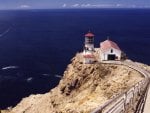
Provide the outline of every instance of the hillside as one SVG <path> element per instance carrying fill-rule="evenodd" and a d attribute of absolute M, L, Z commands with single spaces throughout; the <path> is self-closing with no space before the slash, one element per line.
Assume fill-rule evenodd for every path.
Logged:
<path fill-rule="evenodd" d="M 100 105 L 101 105 L 114 96 L 126 91 L 128 89 L 132 86 L 139 81 L 143 79 L 143 76 L 138 72 L 132 69 L 125 66 L 110 64 L 94 63 L 96 64 L 82 64 L 82 59 L 81 54 L 77 54 L 71 61 L 72 61 L 72 63 L 68 65 L 68 66 L 64 73 L 63 77 L 60 82 L 58 86 L 53 89 L 49 92 L 45 94 L 32 95 L 26 98 L 22 99 L 22 101 L 15 107 L 7 111 L 3 111 L 2 113 L 56 113 L 88 113 Z M 149 69 L 149 67 L 143 64 L 137 63 L 141 67 Z"/>

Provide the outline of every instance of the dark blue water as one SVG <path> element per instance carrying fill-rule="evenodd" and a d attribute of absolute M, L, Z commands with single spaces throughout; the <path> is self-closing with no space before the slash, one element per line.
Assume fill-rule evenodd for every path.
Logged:
<path fill-rule="evenodd" d="M 148 64 L 150 64 L 150 10 L 138 9 L 101 9 L 97 10 L 95 9 L 91 10 L 87 9 L 85 10 L 37 10 L 15 11 L 0 11 L 0 78 L 0 108 L 5 108 L 9 106 L 14 106 L 20 101 L 22 97 L 25 97 L 31 94 L 44 93 L 48 91 L 52 88 L 57 85 L 60 79 L 56 75 L 62 75 L 68 63 L 70 63 L 70 59 L 74 56 L 76 52 L 82 51 L 84 38 L 85 33 L 90 30 L 96 35 L 95 40 L 95 46 L 98 47 L 100 41 L 104 41 L 108 35 L 110 39 L 118 43 L 120 47 L 127 55 L 130 59 Z M 4 68 L 10 66 L 17 66 L 13 68 Z"/>

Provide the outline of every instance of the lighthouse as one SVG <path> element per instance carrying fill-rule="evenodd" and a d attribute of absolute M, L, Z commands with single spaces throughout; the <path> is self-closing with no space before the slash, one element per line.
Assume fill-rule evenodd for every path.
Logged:
<path fill-rule="evenodd" d="M 86 35 L 85 33 L 85 50 L 92 51 L 94 51 L 94 34 L 90 32 L 89 31 Z"/>
<path fill-rule="evenodd" d="M 84 50 L 83 51 L 83 63 L 88 64 L 89 64 L 93 63 L 95 59 L 93 53 L 94 55 L 94 34 L 91 32 L 87 32 L 89 33 L 85 34 Z"/>

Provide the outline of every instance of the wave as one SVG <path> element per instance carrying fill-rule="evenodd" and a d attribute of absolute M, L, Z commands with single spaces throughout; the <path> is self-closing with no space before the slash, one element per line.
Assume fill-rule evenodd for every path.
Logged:
<path fill-rule="evenodd" d="M 10 76 L 6 76 L 0 75 L 0 84 L 2 81 L 11 80 L 16 80 L 17 78 L 18 77 Z"/>
<path fill-rule="evenodd" d="M 3 67 L 2 70 L 14 69 L 18 69 L 20 67 L 18 66 L 6 66 L 8 67 Z"/>
<path fill-rule="evenodd" d="M 41 75 L 48 77 L 52 75 L 49 74 L 43 74 Z"/>
<path fill-rule="evenodd" d="M 54 77 L 58 78 L 62 78 L 62 76 L 57 74 L 55 75 L 53 75 Z M 46 77 L 53 76 L 50 74 L 41 74 Z"/>
<path fill-rule="evenodd" d="M 26 79 L 27 82 L 31 82 L 33 79 L 33 77 L 30 77 Z"/>
<path fill-rule="evenodd" d="M 55 75 L 55 77 L 59 78 L 63 78 L 62 77 L 61 75 Z"/>
<path fill-rule="evenodd" d="M 7 30 L 0 34 L 0 37 L 2 37 L 10 31 L 11 27 L 7 29 Z"/>

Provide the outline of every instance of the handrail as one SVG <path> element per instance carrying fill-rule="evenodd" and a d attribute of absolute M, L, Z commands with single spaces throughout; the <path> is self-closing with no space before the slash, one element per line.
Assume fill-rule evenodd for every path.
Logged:
<path fill-rule="evenodd" d="M 118 106 L 118 101 L 116 104 L 115 101 L 118 100 L 120 98 L 125 100 L 124 102 L 124 106 L 123 113 L 125 110 L 125 105 L 128 104 L 127 100 L 128 98 L 128 96 L 131 92 L 133 96 L 134 97 L 130 97 L 129 100 L 130 101 L 132 100 L 130 99 L 133 99 L 136 94 L 137 96 L 137 93 L 139 93 L 143 91 L 143 89 L 144 89 L 144 94 L 147 91 L 150 83 L 150 78 L 148 74 L 150 74 L 146 71 L 141 69 L 137 66 L 136 68 L 135 65 L 127 63 L 127 62 L 114 61 L 112 62 L 103 62 L 101 63 L 108 64 L 114 64 L 128 66 L 128 67 L 133 69 L 137 71 L 142 74 L 145 78 L 145 79 L 140 81 L 129 89 L 129 90 L 109 100 L 101 106 L 100 106 L 90 113 L 103 113 L 103 112 L 103 110 L 114 102 L 115 103 L 109 110 L 112 113 L 113 113 L 117 113 L 112 111 L 112 112 L 110 110 L 113 110 L 116 106 L 117 104 Z M 135 90 L 137 90 L 136 88 L 138 87 L 138 91 Z M 144 87 L 144 88 L 141 88 L 143 85 Z M 104 113 L 108 113 L 109 112 L 104 112 Z M 129 102 L 130 105 L 131 103 L 131 102 Z"/>
<path fill-rule="evenodd" d="M 94 110 L 93 112 L 90 113 L 97 113 L 100 112 L 101 113 L 102 110 L 105 109 L 108 106 L 113 103 L 113 102 L 120 98 L 123 99 L 127 100 L 127 96 L 129 91 L 130 91 L 130 89 L 132 89 L 133 87 L 136 87 L 137 84 L 139 83 L 136 84 L 128 90 L 128 91 L 124 92 L 119 95 L 111 99 L 102 105 L 102 106 L 99 106 L 97 109 Z M 134 95 L 134 92 L 131 90 L 133 95 Z M 141 83 L 143 80 L 140 81 Z M 121 97 L 122 97 L 122 98 Z M 126 102 L 126 101 L 125 101 Z M 125 104 L 126 104 L 126 103 Z"/>
<path fill-rule="evenodd" d="M 146 99 L 147 97 L 148 90 L 150 85 L 150 81 L 147 86 L 146 87 L 146 88 L 143 93 L 144 93 L 144 98 L 142 95 L 140 99 L 140 100 L 137 105 L 136 108 L 136 109 L 135 113 L 143 113 Z"/>
<path fill-rule="evenodd" d="M 121 94 L 109 100 L 101 106 L 100 106 L 95 110 L 92 112 L 90 113 L 97 113 L 98 110 L 101 110 L 106 107 L 110 104 L 114 102 L 114 100 L 116 100 L 124 95 L 124 93 Z"/>

